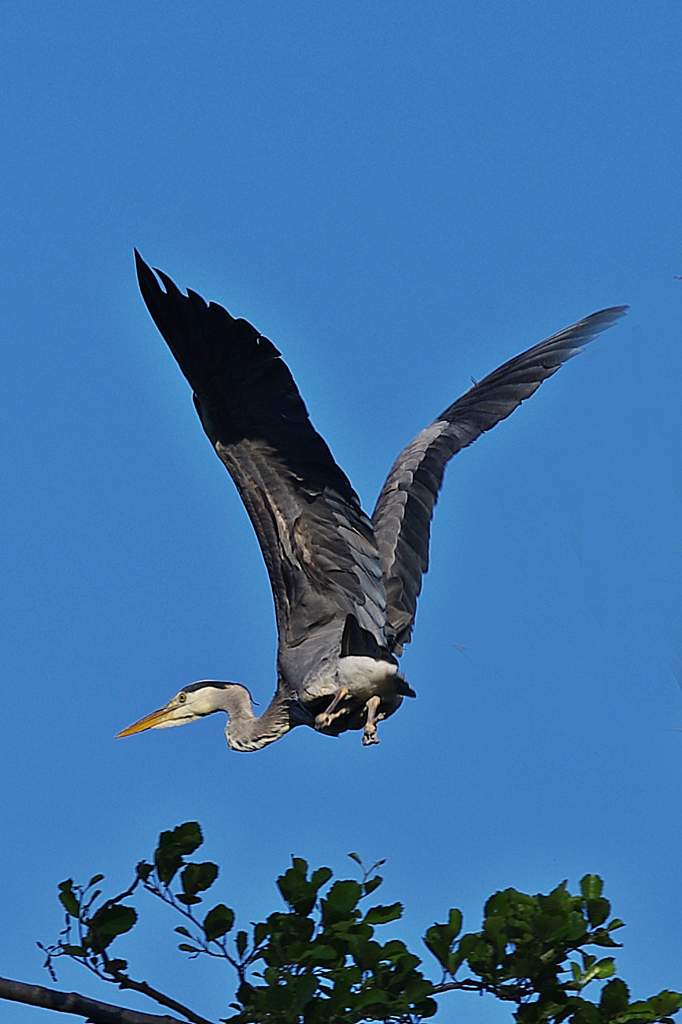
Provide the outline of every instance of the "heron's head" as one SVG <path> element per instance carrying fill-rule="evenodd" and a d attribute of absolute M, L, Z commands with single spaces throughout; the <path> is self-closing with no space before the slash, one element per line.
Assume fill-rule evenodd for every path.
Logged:
<path fill-rule="evenodd" d="M 116 738 L 132 735 L 150 729 L 177 726 L 192 722 L 218 711 L 232 712 L 236 704 L 242 704 L 246 698 L 250 706 L 250 700 L 247 689 L 239 684 L 210 680 L 203 680 L 189 685 L 181 690 L 163 707 L 144 717 L 118 734 Z"/>

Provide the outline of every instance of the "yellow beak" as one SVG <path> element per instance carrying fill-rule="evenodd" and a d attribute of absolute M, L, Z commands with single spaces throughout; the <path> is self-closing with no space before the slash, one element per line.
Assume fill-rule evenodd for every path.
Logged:
<path fill-rule="evenodd" d="M 139 733 L 163 724 L 171 717 L 172 713 L 175 708 L 167 706 L 157 710 L 146 716 L 117 734 L 115 738 L 120 738 Z"/>

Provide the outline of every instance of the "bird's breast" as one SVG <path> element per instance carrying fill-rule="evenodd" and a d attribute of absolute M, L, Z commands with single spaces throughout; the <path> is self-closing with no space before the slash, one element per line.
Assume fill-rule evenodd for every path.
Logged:
<path fill-rule="evenodd" d="M 346 687 L 351 695 L 363 703 L 376 695 L 382 697 L 395 694 L 395 679 L 398 670 L 397 666 L 388 662 L 361 655 L 350 655 L 339 659 L 337 673 L 339 686 Z"/>

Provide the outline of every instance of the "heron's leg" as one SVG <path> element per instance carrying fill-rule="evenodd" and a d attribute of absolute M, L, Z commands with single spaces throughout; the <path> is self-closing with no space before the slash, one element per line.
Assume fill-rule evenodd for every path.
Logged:
<path fill-rule="evenodd" d="M 349 694 L 348 688 L 342 685 L 337 691 L 326 711 L 317 715 L 315 719 L 315 727 L 318 729 L 327 727 L 337 718 L 348 712 L 348 708 L 344 707 L 337 711 L 336 709 L 341 701 Z"/>
<path fill-rule="evenodd" d="M 370 745 L 380 743 L 377 732 L 376 724 L 385 718 L 385 714 L 377 712 L 381 702 L 381 698 L 377 695 L 373 695 L 366 703 L 367 718 L 363 733 L 362 745 Z"/>

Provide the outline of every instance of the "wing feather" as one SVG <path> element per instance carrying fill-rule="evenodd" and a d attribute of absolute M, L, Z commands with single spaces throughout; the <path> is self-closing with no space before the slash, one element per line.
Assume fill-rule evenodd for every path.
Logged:
<path fill-rule="evenodd" d="M 272 586 L 281 646 L 294 647 L 335 622 L 339 645 L 347 614 L 353 614 L 362 628 L 371 631 L 379 644 L 385 646 L 385 595 L 381 567 L 370 521 L 360 507 L 359 499 L 322 438 L 313 428 L 292 376 L 274 345 L 245 320 L 233 318 L 222 306 L 206 302 L 192 290 L 185 297 L 165 274 L 156 271 L 165 288 L 161 288 L 153 272 L 136 252 L 138 279 L 146 306 L 194 391 L 194 401 L 204 429 L 235 483 L 257 534 Z"/>
<path fill-rule="evenodd" d="M 593 314 L 512 359 L 477 383 L 410 442 L 397 458 L 380 493 L 372 519 L 383 572 L 387 598 L 387 617 L 394 636 L 396 654 L 410 638 L 423 575 L 427 570 L 431 518 L 441 485 L 446 464 L 454 454 L 509 415 L 567 360 L 578 353 L 584 345 L 618 320 L 628 307 L 614 307 Z"/>

